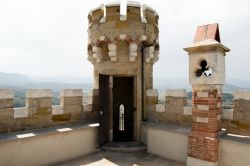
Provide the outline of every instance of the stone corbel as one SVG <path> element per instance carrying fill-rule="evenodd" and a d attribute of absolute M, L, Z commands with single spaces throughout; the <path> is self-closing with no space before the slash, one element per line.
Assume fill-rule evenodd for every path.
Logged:
<path fill-rule="evenodd" d="M 105 23 L 106 22 L 105 11 L 105 5 L 103 3 L 101 6 L 101 11 L 103 16 L 101 17 L 100 22 L 101 23 Z"/>
<path fill-rule="evenodd" d="M 154 53 L 153 63 L 156 63 L 159 59 L 159 50 L 155 50 Z"/>
<path fill-rule="evenodd" d="M 92 49 L 91 51 L 88 51 L 88 59 L 87 57 L 88 61 L 90 61 L 92 64 L 94 62 L 93 53 Z"/>
<path fill-rule="evenodd" d="M 149 63 L 150 61 L 151 63 L 152 58 L 153 60 L 155 56 L 154 53 L 154 46 L 149 46 L 151 47 L 146 47 L 144 51 L 146 51 L 144 53 L 145 57 L 145 61 Z"/>
<path fill-rule="evenodd" d="M 146 14 L 146 6 L 144 3 L 142 6 L 142 13 L 141 22 L 143 23 L 147 23 Z"/>
<path fill-rule="evenodd" d="M 112 43 L 108 45 L 109 52 L 109 56 L 111 61 L 117 61 L 117 45 L 113 43 Z"/>
<path fill-rule="evenodd" d="M 143 42 L 147 40 L 147 36 L 146 35 L 142 35 L 139 37 L 139 41 Z"/>
<path fill-rule="evenodd" d="M 129 44 L 130 53 L 129 58 L 130 61 L 135 61 L 136 57 L 137 57 L 137 53 L 138 45 L 137 43 L 133 43 L 133 42 Z"/>
<path fill-rule="evenodd" d="M 119 36 L 120 40 L 126 40 L 127 39 L 127 35 L 125 34 L 120 34 Z"/>
<path fill-rule="evenodd" d="M 102 49 L 103 48 L 99 47 L 94 46 L 92 50 L 93 52 L 93 57 L 96 61 L 98 64 L 101 60 L 102 54 Z"/>

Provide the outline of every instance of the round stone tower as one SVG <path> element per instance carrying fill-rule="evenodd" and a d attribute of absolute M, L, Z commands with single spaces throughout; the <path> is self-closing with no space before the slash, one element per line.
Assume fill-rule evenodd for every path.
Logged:
<path fill-rule="evenodd" d="M 147 119 L 146 110 L 146 89 L 152 89 L 153 85 L 153 65 L 158 59 L 159 49 L 158 30 L 158 15 L 156 11 L 148 6 L 133 2 L 128 2 L 127 7 L 126 15 L 120 15 L 120 3 L 111 3 L 106 5 L 102 5 L 95 9 L 91 10 L 88 16 L 89 21 L 88 36 L 88 60 L 94 65 L 94 83 L 93 87 L 94 95 L 100 97 L 93 97 L 96 109 L 100 114 L 100 144 L 110 141 L 132 141 L 140 139 L 140 131 L 141 121 Z"/>

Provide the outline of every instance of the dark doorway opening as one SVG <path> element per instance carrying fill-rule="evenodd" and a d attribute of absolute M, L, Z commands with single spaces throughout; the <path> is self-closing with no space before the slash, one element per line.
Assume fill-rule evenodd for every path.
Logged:
<path fill-rule="evenodd" d="M 99 103 L 100 101 L 99 108 L 100 121 L 99 132 L 99 142 L 101 146 L 109 141 L 109 137 L 110 121 L 110 106 L 109 102 L 110 97 L 109 88 L 109 76 L 107 75 L 101 75 L 100 73 L 99 78 Z"/>
<path fill-rule="evenodd" d="M 134 111 L 134 96 L 133 91 L 134 93 L 133 84 L 134 82 L 133 77 L 114 77 L 113 80 L 113 141 L 121 142 L 132 141 L 133 141 L 133 131 Z"/>

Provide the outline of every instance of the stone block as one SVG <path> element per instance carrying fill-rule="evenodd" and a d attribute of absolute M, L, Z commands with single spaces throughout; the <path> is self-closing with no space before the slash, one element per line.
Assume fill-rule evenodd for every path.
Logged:
<path fill-rule="evenodd" d="M 56 106 L 52 106 L 52 115 L 58 115 L 63 114 L 63 106 L 62 105 L 58 105 Z"/>
<path fill-rule="evenodd" d="M 197 92 L 197 97 L 208 97 L 209 95 L 209 93 L 207 92 Z"/>
<path fill-rule="evenodd" d="M 16 128 L 19 130 L 35 129 L 40 128 L 44 128 L 48 127 L 52 125 L 52 115 L 34 115 L 30 118 L 24 118 L 16 119 Z"/>
<path fill-rule="evenodd" d="M 125 21 L 123 22 L 116 22 L 116 28 L 119 28 L 117 29 L 122 28 L 129 28 L 130 24 L 129 22 Z M 115 20 L 118 18 L 111 18 Z"/>
<path fill-rule="evenodd" d="M 208 123 L 208 120 L 210 120 L 206 117 L 198 117 L 200 116 L 196 117 L 196 122 L 203 123 Z"/>
<path fill-rule="evenodd" d="M 158 102 L 158 96 L 156 97 L 146 97 L 146 100 L 147 104 L 157 104 Z"/>
<path fill-rule="evenodd" d="M 165 112 L 165 105 L 163 104 L 156 104 L 156 112 Z"/>
<path fill-rule="evenodd" d="M 74 97 L 61 97 L 60 100 L 60 105 L 82 105 L 83 100 L 82 96 L 76 96 Z"/>
<path fill-rule="evenodd" d="M 79 113 L 83 112 L 82 105 L 64 105 L 63 107 L 64 113 Z"/>
<path fill-rule="evenodd" d="M 233 115 L 234 111 L 233 109 L 223 109 L 222 112 L 222 119 L 233 119 Z"/>
<path fill-rule="evenodd" d="M 51 97 L 49 98 L 53 97 L 52 94 L 52 90 L 48 89 L 31 89 L 29 90 L 28 90 L 26 94 L 26 98 L 42 98 Z"/>
<path fill-rule="evenodd" d="M 76 121 L 81 119 L 81 117 L 82 113 L 71 113 L 71 121 Z"/>
<path fill-rule="evenodd" d="M 2 108 L 4 109 L 0 109 L 0 120 L 7 119 L 14 119 L 14 112 L 13 108 Z"/>
<path fill-rule="evenodd" d="M 179 105 L 174 106 L 176 105 L 167 105 L 165 106 L 166 112 L 173 113 L 181 115 L 183 115 L 183 110 L 184 106 L 182 105 L 179 106 Z"/>
<path fill-rule="evenodd" d="M 82 89 L 65 89 L 60 92 L 60 97 L 82 97 L 83 95 Z"/>
<path fill-rule="evenodd" d="M 100 20 L 100 19 L 103 15 L 102 16 L 102 11 L 99 7 L 99 9 L 97 9 L 91 12 L 91 13 L 92 18 L 91 16 L 93 22 L 95 20 Z"/>
<path fill-rule="evenodd" d="M 141 21 L 141 19 L 140 15 L 136 14 L 127 14 L 127 20 L 129 21 L 133 21 L 137 22 Z"/>
<path fill-rule="evenodd" d="M 26 106 L 29 107 L 51 107 L 52 105 L 52 98 L 50 97 L 41 97 L 37 98 L 26 98 Z"/>
<path fill-rule="evenodd" d="M 209 105 L 195 105 L 198 110 L 203 111 L 208 111 L 209 109 Z"/>
<path fill-rule="evenodd" d="M 15 121 L 12 119 L 1 119 L 0 122 L 0 134 L 5 133 L 6 133 L 10 132 L 15 131 Z"/>
<path fill-rule="evenodd" d="M 0 99 L 0 109 L 3 108 L 12 108 L 13 106 L 13 99 L 12 98 L 9 98 L 5 99 Z"/>
<path fill-rule="evenodd" d="M 187 97 L 187 93 L 185 89 L 169 89 L 165 91 L 167 92 L 165 94 L 166 98 L 167 96 L 172 97 Z"/>
<path fill-rule="evenodd" d="M 112 15 L 107 15 L 106 18 L 106 22 L 110 22 L 115 21 L 119 22 L 120 20 L 120 15 L 116 14 Z"/>
<path fill-rule="evenodd" d="M 250 100 L 250 91 L 248 90 L 243 90 L 239 91 L 235 91 L 234 94 L 234 100 L 241 100 L 239 99 L 246 100 Z"/>
<path fill-rule="evenodd" d="M 187 166 L 218 166 L 218 162 L 212 162 L 199 159 L 191 157 L 188 156 L 187 161 Z"/>
<path fill-rule="evenodd" d="M 19 108 L 14 108 L 14 118 L 25 118 L 29 116 L 28 112 L 28 108 L 26 107 L 23 107 Z"/>
<path fill-rule="evenodd" d="M 184 106 L 183 109 L 183 114 L 186 115 L 192 115 L 192 107 L 188 106 Z"/>
<path fill-rule="evenodd" d="M 146 108 L 148 112 L 149 111 L 156 111 L 156 105 L 154 104 L 147 104 Z"/>
<path fill-rule="evenodd" d="M 84 107 L 83 108 L 84 112 L 91 112 L 92 110 L 92 104 L 86 104 L 82 106 Z"/>
<path fill-rule="evenodd" d="M 51 107 L 52 105 L 52 98 L 48 97 L 44 98 L 40 98 L 38 101 L 39 105 L 39 107 Z"/>
<path fill-rule="evenodd" d="M 187 104 L 187 98 L 185 97 L 178 97 L 166 96 L 165 100 L 166 106 L 186 106 Z"/>
<path fill-rule="evenodd" d="M 147 89 L 146 92 L 146 96 L 149 97 L 158 97 L 158 91 L 155 89 Z"/>
<path fill-rule="evenodd" d="M 14 94 L 13 96 L 13 90 L 9 89 L 0 89 L 0 100 L 3 99 L 13 99 Z"/>
<path fill-rule="evenodd" d="M 37 108 L 31 108 L 36 110 L 35 111 L 32 115 L 32 116 L 36 115 L 40 115 L 43 116 L 52 115 L 52 108 L 51 107 L 45 108 L 41 107 L 39 108 L 35 107 Z M 30 108 L 29 109 L 30 111 Z"/>
<path fill-rule="evenodd" d="M 52 121 L 54 122 L 69 121 L 71 120 L 71 115 L 72 117 L 71 113 L 65 113 L 67 114 L 62 114 L 52 115 Z"/>
<path fill-rule="evenodd" d="M 234 116 L 233 120 L 239 121 L 243 123 L 250 124 L 250 101 L 248 100 L 238 99 L 240 100 L 234 100 L 234 109 L 233 118 Z"/>

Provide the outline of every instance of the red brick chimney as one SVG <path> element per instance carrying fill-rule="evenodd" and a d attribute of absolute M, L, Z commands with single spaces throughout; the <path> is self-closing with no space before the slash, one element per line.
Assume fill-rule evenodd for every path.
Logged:
<path fill-rule="evenodd" d="M 222 98 L 222 89 L 225 78 L 225 53 L 230 51 L 229 49 L 220 43 L 219 27 L 217 23 L 215 24 L 211 24 L 200 26 L 197 29 L 194 42 L 186 48 L 183 49 L 189 53 L 189 80 L 192 85 L 193 92 L 192 105 L 193 103 L 192 112 L 192 129 L 188 141 L 188 153 L 187 166 L 214 166 L 218 165 L 218 152 L 219 142 L 218 135 L 221 129 L 221 120 Z"/>

